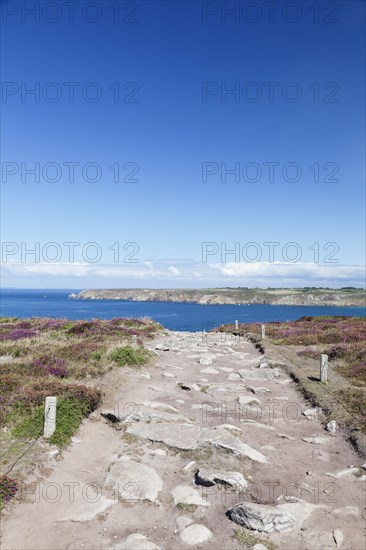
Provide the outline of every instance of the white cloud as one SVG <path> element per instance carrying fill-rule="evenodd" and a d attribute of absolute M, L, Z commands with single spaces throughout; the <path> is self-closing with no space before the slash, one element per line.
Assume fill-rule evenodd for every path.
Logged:
<path fill-rule="evenodd" d="M 269 279 L 276 278 L 297 279 L 302 278 L 317 279 L 330 278 L 337 279 L 358 278 L 363 279 L 365 272 L 364 266 L 356 266 L 332 264 L 302 263 L 304 262 L 293 263 L 285 262 L 256 262 L 252 263 L 240 262 L 230 262 L 225 264 L 210 264 L 210 268 L 217 271 L 220 275 L 229 278 L 240 278 L 238 277 Z"/>
<path fill-rule="evenodd" d="M 179 269 L 174 266 L 169 266 L 168 270 L 172 275 L 177 277 L 181 276 L 181 271 L 180 273 Z"/>
<path fill-rule="evenodd" d="M 247 262 L 209 263 L 202 263 L 191 260 L 164 259 L 131 264 L 105 264 L 81 262 L 39 263 L 24 263 L 13 260 L 2 263 L 2 285 L 21 288 L 46 287 L 54 288 L 107 287 L 173 288 L 181 286 L 177 279 L 184 280 L 184 287 L 247 286 L 277 287 L 306 286 L 364 286 L 365 276 L 364 266 L 357 265 L 319 264 L 313 263 L 259 262 L 253 263 Z"/>

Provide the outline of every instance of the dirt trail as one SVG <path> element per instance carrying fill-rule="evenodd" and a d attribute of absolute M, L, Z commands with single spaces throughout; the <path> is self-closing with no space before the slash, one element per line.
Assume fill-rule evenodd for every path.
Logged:
<path fill-rule="evenodd" d="M 331 434 L 324 430 L 318 414 L 307 417 L 302 414 L 309 408 L 284 370 L 263 358 L 251 344 L 223 334 L 184 333 L 168 331 L 147 347 L 160 348 L 151 366 L 138 369 L 115 369 L 102 382 L 108 396 L 102 410 L 112 412 L 121 418 L 118 429 L 95 413 L 83 423 L 72 445 L 58 457 L 50 456 L 46 462 L 47 474 L 40 477 L 35 468 L 33 483 L 23 489 L 24 502 L 11 504 L 3 514 L 2 535 L 2 550 L 45 549 L 177 550 L 190 548 L 235 549 L 244 547 L 232 536 L 239 526 L 232 519 L 256 522 L 269 532 L 256 534 L 266 549 L 273 542 L 281 549 L 365 549 L 365 471 L 360 468 L 362 462 L 340 433 Z M 244 507 L 234 507 L 243 501 Z M 231 509 L 231 519 L 225 513 Z"/>

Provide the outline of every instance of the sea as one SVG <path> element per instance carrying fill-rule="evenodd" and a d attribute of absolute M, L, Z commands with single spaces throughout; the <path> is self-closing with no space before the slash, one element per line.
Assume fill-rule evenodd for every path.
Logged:
<path fill-rule="evenodd" d="M 109 319 L 117 317 L 131 317 L 136 318 L 149 317 L 158 322 L 168 329 L 179 331 L 207 331 L 222 324 L 233 323 L 237 320 L 241 323 L 256 322 L 289 321 L 298 319 L 304 316 L 366 316 L 366 310 L 362 307 L 306 306 L 278 306 L 263 304 L 239 305 L 201 305 L 193 303 L 155 302 L 142 302 L 115 300 L 78 300 L 69 298 L 70 293 L 77 293 L 81 289 L 44 289 L 30 290 L 0 289 L 0 315 L 4 317 L 16 317 L 20 318 L 39 317 L 61 318 L 73 320 L 82 319 Z"/>

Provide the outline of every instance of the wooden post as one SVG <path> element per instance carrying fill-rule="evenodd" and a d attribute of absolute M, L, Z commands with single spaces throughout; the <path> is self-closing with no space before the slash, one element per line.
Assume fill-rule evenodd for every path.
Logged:
<path fill-rule="evenodd" d="M 46 397 L 45 406 L 44 430 L 44 437 L 46 438 L 50 437 L 54 434 L 56 427 L 56 417 L 57 397 Z"/>
<path fill-rule="evenodd" d="M 320 359 L 320 380 L 321 382 L 326 384 L 327 383 L 327 379 L 328 359 L 328 355 L 324 354 L 321 354 Z"/>
<path fill-rule="evenodd" d="M 261 339 L 265 339 L 265 325 L 263 324 L 261 324 Z"/>

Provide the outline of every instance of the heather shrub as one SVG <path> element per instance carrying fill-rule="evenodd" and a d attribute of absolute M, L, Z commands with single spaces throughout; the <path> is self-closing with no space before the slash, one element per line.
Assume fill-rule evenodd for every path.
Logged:
<path fill-rule="evenodd" d="M 78 341 L 62 347 L 58 348 L 57 353 L 61 358 L 70 360 L 74 361 L 78 361 L 85 362 L 92 358 L 92 355 L 97 352 L 101 352 L 104 350 L 104 346 L 97 342 L 85 341 Z"/>
<path fill-rule="evenodd" d="M 33 330 L 20 328 L 17 328 L 7 333 L 0 334 L 0 340 L 4 341 L 5 340 L 10 340 L 14 341 L 27 338 L 31 338 L 37 335 L 37 334 L 38 333 Z"/>
<path fill-rule="evenodd" d="M 4 474 L 0 474 L 0 506 L 9 501 L 15 495 L 19 488 L 18 482 L 10 477 Z"/>
<path fill-rule="evenodd" d="M 39 369 L 39 372 L 44 375 L 49 375 L 54 376 L 60 378 L 64 378 L 68 376 L 68 370 L 66 365 L 65 360 L 55 357 L 47 358 L 49 357 L 44 357 L 37 359 L 34 363 L 35 367 Z"/>
<path fill-rule="evenodd" d="M 11 372 L 4 372 L 6 373 L 1 372 L 0 379 L 0 395 L 5 396 L 3 395 L 11 394 L 14 390 L 20 386 L 22 382 L 22 378 L 19 374 L 15 374 Z"/>

